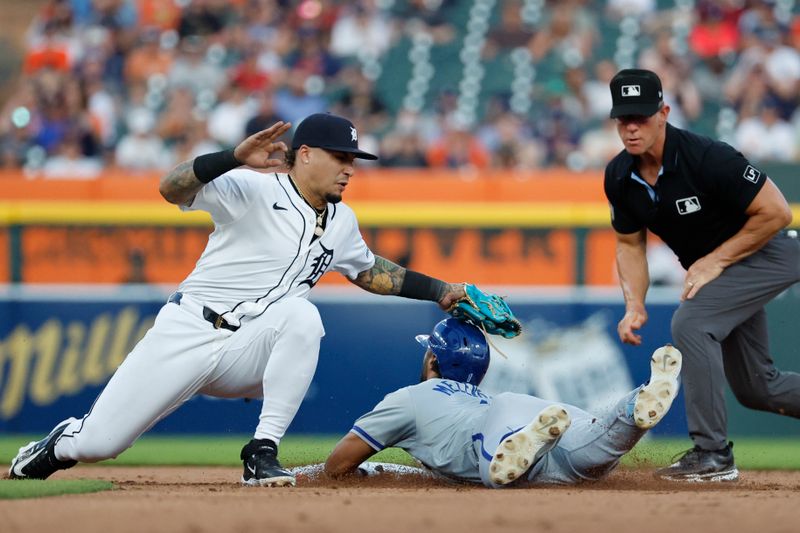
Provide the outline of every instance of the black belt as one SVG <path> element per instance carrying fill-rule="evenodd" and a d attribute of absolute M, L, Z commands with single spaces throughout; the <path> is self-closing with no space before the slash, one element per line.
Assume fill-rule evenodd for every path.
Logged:
<path fill-rule="evenodd" d="M 214 326 L 215 329 L 226 329 L 234 332 L 238 330 L 240 326 L 231 325 L 222 316 L 206 306 L 203 306 L 203 318 Z M 173 303 L 180 305 L 183 294 L 180 292 L 174 292 L 168 299 L 168 303 Z"/>

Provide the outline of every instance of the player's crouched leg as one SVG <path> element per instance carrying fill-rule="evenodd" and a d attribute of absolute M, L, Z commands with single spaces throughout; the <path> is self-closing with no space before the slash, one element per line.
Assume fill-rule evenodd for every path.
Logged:
<path fill-rule="evenodd" d="M 243 448 L 241 456 L 244 463 L 242 483 L 251 486 L 282 486 L 295 484 L 294 476 L 281 466 L 277 458 L 279 442 L 293 419 L 307 391 L 315 372 L 319 353 L 320 339 L 325 333 L 317 308 L 305 299 L 289 298 L 272 306 L 264 317 L 269 333 L 262 336 L 251 349 L 258 349 L 258 342 L 267 343 L 262 351 L 269 354 L 263 374 L 263 400 L 261 416 L 253 439 Z"/>

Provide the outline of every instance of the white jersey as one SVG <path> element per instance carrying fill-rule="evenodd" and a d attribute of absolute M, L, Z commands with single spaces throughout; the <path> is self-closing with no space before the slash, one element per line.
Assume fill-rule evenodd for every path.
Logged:
<path fill-rule="evenodd" d="M 287 297 L 305 297 L 326 271 L 335 270 L 352 279 L 374 265 L 375 258 L 360 234 L 355 214 L 344 203 L 328 204 L 324 235 L 315 239 L 316 212 L 298 193 L 287 174 L 264 174 L 241 167 L 220 176 L 203 187 L 189 206 L 182 206 L 182 210 L 203 210 L 210 213 L 215 225 L 205 249 L 192 272 L 180 285 L 178 290 L 194 297 L 225 316 L 226 321 L 235 325 L 241 316 L 257 316 L 274 302 Z"/>

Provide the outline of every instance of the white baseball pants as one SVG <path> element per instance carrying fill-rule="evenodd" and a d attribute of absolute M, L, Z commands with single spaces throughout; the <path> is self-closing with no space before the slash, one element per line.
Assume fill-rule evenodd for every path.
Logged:
<path fill-rule="evenodd" d="M 55 454 L 58 459 L 94 462 L 115 457 L 131 446 L 139 436 L 197 393 L 224 398 L 263 398 L 262 410 L 254 438 L 270 438 L 278 443 L 297 412 L 314 375 L 324 330 L 317 308 L 304 298 L 288 298 L 272 304 L 261 316 L 245 321 L 237 332 L 216 328 L 202 317 L 203 304 L 189 295 L 184 295 L 179 304 L 168 303 L 160 311 L 153 326 L 122 363 L 83 419 L 72 419 L 56 445 Z"/>

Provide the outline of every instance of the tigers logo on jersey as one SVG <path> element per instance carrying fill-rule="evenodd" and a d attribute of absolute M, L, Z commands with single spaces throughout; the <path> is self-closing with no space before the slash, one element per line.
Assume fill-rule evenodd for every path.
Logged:
<path fill-rule="evenodd" d="M 313 259 L 311 264 L 312 270 L 307 279 L 303 280 L 299 285 L 308 284 L 310 288 L 316 284 L 332 263 L 333 255 L 333 250 L 325 248 L 320 242 L 320 248 L 322 249 L 322 253 Z"/>

